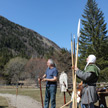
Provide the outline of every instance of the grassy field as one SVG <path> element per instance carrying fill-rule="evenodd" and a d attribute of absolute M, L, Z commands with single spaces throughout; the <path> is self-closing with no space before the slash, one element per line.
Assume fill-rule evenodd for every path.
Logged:
<path fill-rule="evenodd" d="M 39 89 L 36 89 L 32 88 L 34 89 L 28 88 L 19 88 L 18 90 L 18 94 L 21 95 L 29 96 L 38 101 L 41 102 L 40 97 L 40 93 Z M 60 108 L 64 103 L 64 99 L 63 95 L 60 91 L 60 89 L 58 89 L 57 92 L 56 98 L 56 102 L 57 106 L 56 104 L 57 107 L 55 108 Z M 14 88 L 6 88 L 4 89 L 3 87 L 1 90 L 0 88 L 0 93 L 3 93 L 16 94 L 16 89 Z M 1 98 L 0 99 L 0 108 L 10 108 L 8 105 L 7 101 L 5 100 L 7 99 Z M 66 95 L 66 101 L 68 102 L 70 99 L 71 98 L 68 94 L 67 92 Z M 43 92 L 43 97 L 44 99 L 45 90 L 44 88 L 42 92 Z M 108 103 L 108 98 L 106 98 L 107 102 L 105 103 Z M 67 108 L 69 108 L 69 106 L 64 107 Z M 98 106 L 98 103 L 97 104 Z"/>

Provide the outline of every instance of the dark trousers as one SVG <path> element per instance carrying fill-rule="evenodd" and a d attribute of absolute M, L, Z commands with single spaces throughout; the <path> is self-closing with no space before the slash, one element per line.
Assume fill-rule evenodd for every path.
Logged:
<path fill-rule="evenodd" d="M 72 103 L 71 101 L 69 108 L 72 108 Z M 79 108 L 79 104 L 81 103 L 77 103 L 77 108 Z"/>
<path fill-rule="evenodd" d="M 51 99 L 51 108 L 56 108 L 56 93 L 57 87 L 55 86 L 47 86 L 46 89 L 45 93 L 45 97 L 44 108 L 49 108 L 49 103 Z"/>
<path fill-rule="evenodd" d="M 81 104 L 81 108 L 95 108 L 94 105 L 94 103 L 90 103 L 89 105 L 87 104 Z"/>

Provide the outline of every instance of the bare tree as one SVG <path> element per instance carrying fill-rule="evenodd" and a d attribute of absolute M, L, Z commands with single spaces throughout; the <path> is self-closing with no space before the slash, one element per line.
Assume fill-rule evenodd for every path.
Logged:
<path fill-rule="evenodd" d="M 47 67 L 46 63 L 48 62 L 44 59 L 42 58 L 34 58 L 32 57 L 27 63 L 25 67 L 25 71 L 26 75 L 25 73 L 26 77 L 26 78 L 30 78 L 36 81 L 37 87 L 38 85 L 38 77 L 44 76 L 43 75 L 45 72 Z"/>

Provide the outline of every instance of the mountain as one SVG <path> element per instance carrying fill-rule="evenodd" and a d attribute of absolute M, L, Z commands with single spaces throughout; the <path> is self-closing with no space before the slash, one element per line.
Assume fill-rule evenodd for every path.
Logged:
<path fill-rule="evenodd" d="M 0 67 L 2 67 L 9 59 L 14 57 L 16 56 L 20 56 L 24 57 L 29 58 L 32 56 L 37 57 L 42 57 L 49 53 L 53 53 L 54 51 L 59 52 L 60 52 L 61 48 L 52 41 L 42 36 L 38 33 L 32 30 L 19 25 L 12 22 L 2 16 L 0 16 Z"/>

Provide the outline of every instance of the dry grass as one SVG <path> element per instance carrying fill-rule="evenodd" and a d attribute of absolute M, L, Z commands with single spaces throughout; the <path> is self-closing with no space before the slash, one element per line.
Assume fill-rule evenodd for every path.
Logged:
<path fill-rule="evenodd" d="M 2 97 L 0 97 L 0 108 L 9 108 L 8 105 L 8 103 L 6 99 Z"/>
<path fill-rule="evenodd" d="M 16 108 L 11 106 L 8 104 L 8 103 L 7 99 L 3 97 L 0 96 L 0 108 Z"/>
<path fill-rule="evenodd" d="M 0 96 L 0 108 L 16 108 L 12 106 L 11 107 L 8 103 L 8 100 L 5 98 Z"/>
<path fill-rule="evenodd" d="M 29 96 L 40 102 L 41 102 L 40 95 L 40 90 L 38 89 L 31 89 L 27 88 L 29 89 L 21 88 L 23 89 L 19 88 L 18 90 L 18 94 L 21 95 Z M 62 106 L 64 103 L 63 97 L 64 98 L 62 93 L 61 93 L 59 89 L 57 91 L 56 100 L 57 108 L 61 108 L 59 107 Z M 0 93 L 7 93 L 12 94 L 16 94 L 16 89 L 14 88 L 8 89 L 10 88 L 6 89 L 0 89 Z M 71 97 L 66 93 L 66 101 L 68 102 L 69 101 Z M 42 93 L 43 91 L 43 98 L 44 100 L 45 93 L 45 89 L 43 89 Z M 67 108 L 69 106 L 65 107 Z"/>

